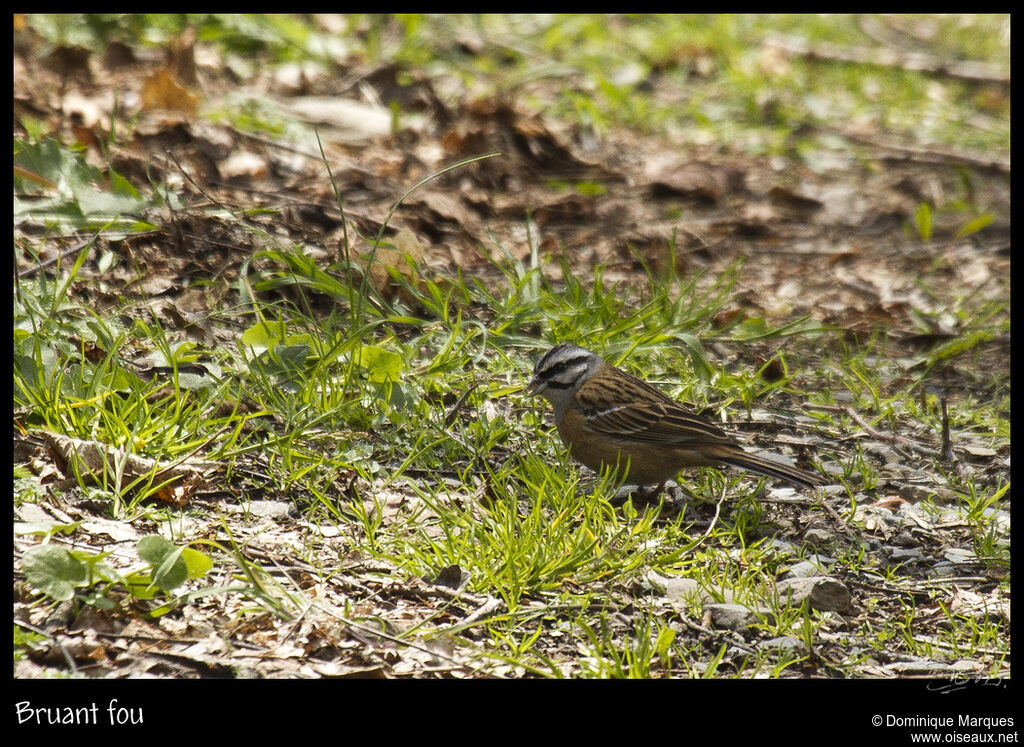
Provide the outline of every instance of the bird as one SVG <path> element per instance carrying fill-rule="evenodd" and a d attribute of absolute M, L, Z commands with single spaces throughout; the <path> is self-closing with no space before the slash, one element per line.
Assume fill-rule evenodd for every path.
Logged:
<path fill-rule="evenodd" d="M 563 343 L 550 348 L 536 363 L 527 393 L 545 398 L 552 406 L 559 436 L 573 458 L 595 471 L 605 468 L 619 469 L 627 484 L 656 487 L 655 495 L 663 490 L 666 482 L 688 467 L 728 465 L 811 488 L 828 482 L 817 474 L 746 452 L 733 437 L 716 424 L 695 413 L 650 384 L 610 364 L 598 355 L 574 344 Z"/>

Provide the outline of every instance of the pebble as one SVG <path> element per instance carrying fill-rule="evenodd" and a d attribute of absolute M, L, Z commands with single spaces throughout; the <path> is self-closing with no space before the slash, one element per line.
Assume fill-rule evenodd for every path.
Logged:
<path fill-rule="evenodd" d="M 759 646 L 762 650 L 773 651 L 783 654 L 794 654 L 803 655 L 807 653 L 806 647 L 803 641 L 792 636 L 780 636 L 763 642 Z"/>
<path fill-rule="evenodd" d="M 705 610 L 710 614 L 711 622 L 716 628 L 739 631 L 759 622 L 763 617 L 767 616 L 769 620 L 773 620 L 773 614 L 769 608 L 759 607 L 752 609 L 740 604 L 730 603 L 713 603 L 706 605 Z"/>
<path fill-rule="evenodd" d="M 890 561 L 904 564 L 914 562 L 918 562 L 923 559 L 924 554 L 919 548 L 913 548 L 887 546 L 883 549 L 887 550 Z"/>
<path fill-rule="evenodd" d="M 899 497 L 907 501 L 914 503 L 928 500 L 937 505 L 947 505 L 956 501 L 956 497 L 954 493 L 947 488 L 942 488 L 930 487 L 925 485 L 909 484 L 904 484 L 899 487 L 898 493 Z"/>
<path fill-rule="evenodd" d="M 948 561 L 940 561 L 933 566 L 929 571 L 928 576 L 931 578 L 945 578 L 957 575 L 955 565 Z"/>
<path fill-rule="evenodd" d="M 816 576 L 804 578 L 790 578 L 779 581 L 776 586 L 779 596 L 784 600 L 789 596 L 794 604 L 802 603 L 805 599 L 809 600 L 810 608 L 820 611 L 828 611 L 849 612 L 853 611 L 852 599 L 849 589 L 841 581 L 827 576 Z"/>
<path fill-rule="evenodd" d="M 645 588 L 651 588 L 664 595 L 669 601 L 686 604 L 695 601 L 702 603 L 713 601 L 715 595 L 731 603 L 733 596 L 732 591 L 723 587 L 713 586 L 707 588 L 694 579 L 676 576 L 664 576 L 651 571 L 644 579 Z"/>
<path fill-rule="evenodd" d="M 964 548 L 950 548 L 945 551 L 944 556 L 945 560 L 951 563 L 956 564 L 971 563 L 977 560 L 976 554 L 971 550 Z"/>
<path fill-rule="evenodd" d="M 284 518 L 296 513 L 294 504 L 290 502 L 267 500 L 255 500 L 240 504 L 235 510 L 242 513 L 247 513 L 253 516 L 264 518 Z"/>
<path fill-rule="evenodd" d="M 917 547 L 920 543 L 915 539 L 913 535 L 906 531 L 902 531 L 891 539 L 890 542 L 893 545 L 903 547 Z"/>
<path fill-rule="evenodd" d="M 794 555 L 797 551 L 796 546 L 791 542 L 774 537 L 761 545 L 764 549 L 773 551 L 781 555 Z"/>
<path fill-rule="evenodd" d="M 823 465 L 825 473 L 829 476 L 835 479 L 836 482 L 841 484 L 843 480 L 853 487 L 858 487 L 862 485 L 864 481 L 863 475 L 859 472 L 852 473 L 847 475 L 842 465 L 832 462 Z"/>
<path fill-rule="evenodd" d="M 834 541 L 834 533 L 825 529 L 812 527 L 805 530 L 803 539 L 806 543 L 814 547 L 822 547 Z"/>
<path fill-rule="evenodd" d="M 834 560 L 825 556 L 812 556 L 811 558 L 796 563 L 788 568 L 782 576 L 784 578 L 804 578 L 822 575 L 823 571 L 827 571 L 828 567 Z"/>

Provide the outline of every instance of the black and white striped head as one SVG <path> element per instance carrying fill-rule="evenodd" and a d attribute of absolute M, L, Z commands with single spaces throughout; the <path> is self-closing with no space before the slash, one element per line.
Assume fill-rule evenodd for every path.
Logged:
<path fill-rule="evenodd" d="M 604 364 L 604 360 L 592 352 L 573 344 L 563 343 L 548 350 L 536 363 L 533 378 L 527 388 L 529 394 L 545 396 L 556 407 L 574 393 L 585 380 Z"/>

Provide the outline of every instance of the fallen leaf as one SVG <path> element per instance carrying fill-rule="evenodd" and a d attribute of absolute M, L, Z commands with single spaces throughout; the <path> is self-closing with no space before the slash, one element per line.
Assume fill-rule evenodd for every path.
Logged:
<path fill-rule="evenodd" d="M 895 496 L 876 501 L 876 502 L 868 505 L 877 508 L 883 508 L 888 509 L 894 513 L 898 513 L 902 505 L 907 502 L 903 499 Z"/>
<path fill-rule="evenodd" d="M 392 127 L 392 117 L 390 111 L 379 105 L 373 105 L 355 100 L 336 97 L 323 97 L 310 96 L 293 98 L 282 104 L 282 108 L 310 124 L 330 128 L 330 137 L 349 143 L 362 142 L 389 135 Z"/>
<path fill-rule="evenodd" d="M 158 484 L 177 477 L 183 478 L 183 482 L 171 484 L 160 489 L 166 493 L 156 497 L 181 505 L 182 497 L 194 491 L 196 483 L 221 467 L 218 463 L 206 460 L 191 458 L 163 465 L 158 460 L 137 455 L 101 442 L 79 439 L 44 431 L 43 436 L 50 448 L 51 452 L 65 475 L 80 474 L 83 480 L 99 483 L 105 478 L 110 481 L 119 474 L 121 478 L 121 485 L 128 485 L 139 478 L 144 478 L 141 483 L 148 483 L 152 474 L 152 484 Z"/>
<path fill-rule="evenodd" d="M 143 83 L 141 98 L 143 110 L 162 109 L 183 112 L 190 115 L 195 113 L 198 108 L 199 98 L 185 87 L 177 82 L 169 70 L 165 69 L 160 69 Z"/>
<path fill-rule="evenodd" d="M 364 272 L 368 270 L 370 283 L 384 298 L 390 300 L 398 297 L 410 303 L 414 300 L 400 280 L 392 276 L 391 270 L 396 271 L 398 275 L 411 285 L 416 286 L 419 281 L 419 266 L 426 254 L 426 245 L 422 243 L 410 229 L 403 228 L 391 239 L 391 247 L 382 243 L 375 252 L 369 249 L 355 252 L 354 260 L 362 267 Z"/>

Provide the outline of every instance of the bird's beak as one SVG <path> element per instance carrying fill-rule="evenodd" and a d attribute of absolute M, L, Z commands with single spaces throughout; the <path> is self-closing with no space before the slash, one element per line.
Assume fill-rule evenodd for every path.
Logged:
<path fill-rule="evenodd" d="M 527 386 L 524 391 L 528 394 L 534 396 L 543 392 L 545 388 L 545 384 L 540 379 L 535 377 Z"/>

